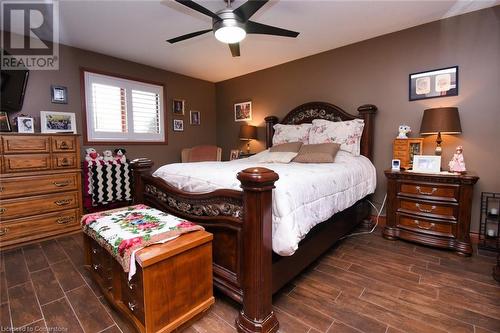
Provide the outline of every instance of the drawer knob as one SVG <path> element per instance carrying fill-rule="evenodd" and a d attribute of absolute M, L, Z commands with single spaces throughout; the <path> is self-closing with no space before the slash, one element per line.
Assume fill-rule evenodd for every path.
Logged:
<path fill-rule="evenodd" d="M 419 203 L 416 203 L 415 205 L 418 210 L 422 212 L 430 213 L 437 208 L 436 206 L 432 205 L 430 209 L 425 209 L 421 207 Z"/>
<path fill-rule="evenodd" d="M 422 226 L 420 225 L 420 221 L 418 220 L 414 220 L 415 223 L 419 229 L 429 230 L 435 227 L 435 223 L 429 223 L 431 224 L 427 227 Z"/>
<path fill-rule="evenodd" d="M 134 311 L 135 307 L 136 309 L 137 304 L 134 302 L 128 302 L 128 308 L 132 311 Z"/>
<path fill-rule="evenodd" d="M 60 149 L 69 149 L 69 145 L 65 142 L 67 141 L 62 141 L 60 144 Z"/>
<path fill-rule="evenodd" d="M 7 211 L 7 209 L 5 208 L 1 208 L 0 206 L 0 215 L 1 215 Z"/>
<path fill-rule="evenodd" d="M 68 199 L 64 199 L 62 200 L 58 200 L 54 202 L 56 205 L 61 206 L 65 206 L 71 203 L 72 200 Z"/>
<path fill-rule="evenodd" d="M 71 164 L 68 159 L 69 158 L 63 158 L 61 162 L 61 166 L 70 166 Z"/>
<path fill-rule="evenodd" d="M 92 266 L 95 271 L 100 270 L 98 269 L 102 266 L 99 264 L 95 264 Z"/>
<path fill-rule="evenodd" d="M 53 182 L 53 184 L 57 187 L 64 187 L 69 185 L 70 183 L 70 181 L 65 181 L 61 182 Z"/>
<path fill-rule="evenodd" d="M 134 289 L 136 285 L 133 283 L 127 282 L 129 289 L 132 290 Z"/>
<path fill-rule="evenodd" d="M 2 186 L 0 186 L 0 192 L 3 192 L 4 191 L 4 187 Z"/>
<path fill-rule="evenodd" d="M 92 252 L 93 254 L 97 254 L 99 252 L 98 249 L 94 248 L 92 248 Z"/>
<path fill-rule="evenodd" d="M 74 219 L 73 217 L 60 217 L 55 221 L 59 224 L 66 224 L 71 222 L 75 220 Z"/>
<path fill-rule="evenodd" d="M 1 228 L 0 231 L 0 236 L 3 236 L 7 234 L 9 230 L 8 228 Z"/>
<path fill-rule="evenodd" d="M 420 186 L 416 186 L 416 189 L 419 194 L 428 195 L 433 195 L 437 190 L 437 188 L 433 187 L 431 191 L 432 192 L 426 192 L 422 191 Z"/>

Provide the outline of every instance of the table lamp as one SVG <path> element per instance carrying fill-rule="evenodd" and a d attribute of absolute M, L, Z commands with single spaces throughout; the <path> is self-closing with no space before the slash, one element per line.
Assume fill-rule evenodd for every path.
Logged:
<path fill-rule="evenodd" d="M 240 126 L 240 130 L 239 135 L 240 140 L 246 140 L 247 142 L 247 154 L 250 154 L 250 141 L 254 139 L 257 139 L 257 128 L 256 126 L 248 125 L 245 124 Z"/>
<path fill-rule="evenodd" d="M 438 108 L 432 108 L 424 110 L 424 112 L 421 123 L 420 132 L 421 135 L 426 135 L 437 134 L 435 155 L 441 155 L 442 150 L 441 145 L 442 140 L 441 138 L 441 134 L 459 134 L 462 132 L 460 119 L 457 107 L 440 107 Z"/>

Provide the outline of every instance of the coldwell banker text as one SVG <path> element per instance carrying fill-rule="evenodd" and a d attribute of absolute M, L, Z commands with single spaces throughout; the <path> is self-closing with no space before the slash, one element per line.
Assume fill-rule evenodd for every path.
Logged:
<path fill-rule="evenodd" d="M 2 1 L 1 6 L 2 29 L 1 40 L 1 60 L 0 64 L 2 70 L 59 70 L 59 13 L 57 1 L 20 1 Z"/>

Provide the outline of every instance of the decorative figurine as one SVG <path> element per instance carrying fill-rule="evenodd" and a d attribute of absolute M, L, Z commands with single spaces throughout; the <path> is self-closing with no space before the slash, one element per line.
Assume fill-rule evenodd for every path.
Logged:
<path fill-rule="evenodd" d="M 451 173 L 452 172 L 465 173 L 466 171 L 465 164 L 462 152 L 463 152 L 463 148 L 462 146 L 458 146 L 454 155 L 452 159 L 449 163 L 449 168 Z"/>
<path fill-rule="evenodd" d="M 114 161 L 119 161 L 121 163 L 126 163 L 126 155 L 125 157 L 126 150 L 122 148 L 119 148 L 114 150 L 115 155 L 114 159 L 116 160 Z"/>
<path fill-rule="evenodd" d="M 89 162 L 92 162 L 102 160 L 102 158 L 97 151 L 93 148 L 87 148 L 86 151 L 86 155 L 85 160 Z"/>
<path fill-rule="evenodd" d="M 407 134 L 411 132 L 411 130 L 410 126 L 406 125 L 400 125 L 398 130 L 399 132 L 397 138 L 400 139 L 408 139 L 408 138 Z"/>
<path fill-rule="evenodd" d="M 106 162 L 110 162 L 114 161 L 113 154 L 111 150 L 107 150 L 103 151 L 103 160 Z"/>

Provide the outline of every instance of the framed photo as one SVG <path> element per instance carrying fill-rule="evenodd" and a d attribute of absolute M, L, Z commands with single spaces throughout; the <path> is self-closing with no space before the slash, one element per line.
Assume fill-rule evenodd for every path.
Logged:
<path fill-rule="evenodd" d="M 40 111 L 40 115 L 41 133 L 77 133 L 76 128 L 76 121 L 74 113 L 62 112 L 44 111 Z"/>
<path fill-rule="evenodd" d="M 251 121 L 252 119 L 252 102 L 248 101 L 250 102 L 246 102 L 234 104 L 234 109 L 235 121 Z"/>
<path fill-rule="evenodd" d="M 458 66 L 451 67 L 416 73 L 409 74 L 409 101 L 441 97 L 454 96 L 458 96 Z"/>
<path fill-rule="evenodd" d="M 173 99 L 173 114 L 178 115 L 184 115 L 185 111 L 185 100 L 179 99 Z"/>
<path fill-rule="evenodd" d="M 438 173 L 442 170 L 440 169 L 441 165 L 441 156 L 429 155 L 414 155 L 413 162 L 413 167 L 412 172 L 431 173 Z"/>
<path fill-rule="evenodd" d="M 18 131 L 20 133 L 34 133 L 34 119 L 30 117 L 25 117 L 19 116 L 21 117 L 17 117 L 17 121 Z"/>
<path fill-rule="evenodd" d="M 176 131 L 184 131 L 184 124 L 183 120 L 179 119 L 174 119 L 173 122 L 173 130 Z"/>
<path fill-rule="evenodd" d="M 52 85 L 51 88 L 51 99 L 52 103 L 65 104 L 69 103 L 68 102 L 67 91 L 67 87 L 61 86 Z"/>
<path fill-rule="evenodd" d="M 190 111 L 190 124 L 193 125 L 199 125 L 201 124 L 201 120 L 200 113 L 199 111 Z"/>
<path fill-rule="evenodd" d="M 9 120 L 9 118 L 7 112 L 1 111 L 0 114 L 0 132 L 11 132 L 11 126 Z"/>
<path fill-rule="evenodd" d="M 239 158 L 240 152 L 238 149 L 233 149 L 231 150 L 230 151 L 230 161 L 235 160 Z"/>

